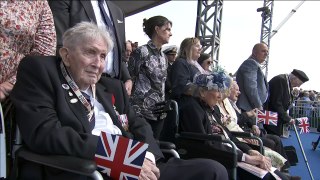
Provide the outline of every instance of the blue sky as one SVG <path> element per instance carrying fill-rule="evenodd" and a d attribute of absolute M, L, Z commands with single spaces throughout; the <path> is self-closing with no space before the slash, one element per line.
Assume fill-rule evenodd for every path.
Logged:
<path fill-rule="evenodd" d="M 320 91 L 320 84 L 318 80 L 320 74 L 320 70 L 317 65 L 318 52 L 320 52 L 318 45 L 320 41 L 320 27 L 318 19 L 320 15 L 319 9 L 320 5 L 320 1 L 306 1 L 298 10 L 283 26 L 275 36 L 271 39 L 268 77 L 269 81 L 275 75 L 291 72 L 295 68 L 302 70 L 309 76 L 310 81 L 302 85 L 302 89 L 312 89 Z M 250 55 L 253 45 L 260 41 L 261 19 L 261 13 L 256 12 L 256 9 L 263 6 L 263 0 L 259 1 L 224 1 L 223 10 L 221 39 L 220 46 L 219 64 L 225 68 L 229 72 L 234 73 L 243 61 Z M 184 38 L 195 36 L 195 30 L 197 1 L 171 1 L 161 5 L 132 16 L 126 18 L 126 33 L 127 39 L 139 42 L 139 45 L 145 44 L 149 40 L 142 30 L 142 19 L 151 17 L 157 15 L 165 16 L 173 22 L 172 32 L 173 34 L 168 45 L 179 45 Z M 296 7 L 301 1 L 275 1 L 274 5 L 273 20 L 272 28 L 276 28 L 282 22 L 292 9 Z"/>

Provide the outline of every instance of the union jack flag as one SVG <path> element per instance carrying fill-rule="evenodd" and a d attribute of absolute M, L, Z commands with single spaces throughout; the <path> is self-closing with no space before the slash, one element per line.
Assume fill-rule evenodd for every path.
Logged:
<path fill-rule="evenodd" d="M 123 137 L 123 136 L 108 134 L 102 131 L 99 139 L 97 147 L 97 151 L 95 155 L 95 160 L 99 171 L 106 174 L 113 179 L 126 180 L 138 180 L 142 166 L 148 146 L 148 144 L 134 140 Z"/>
<path fill-rule="evenodd" d="M 310 131 L 310 125 L 308 121 L 308 118 L 306 117 L 303 117 L 295 119 L 298 120 L 299 123 L 298 126 L 300 129 L 300 134 L 303 133 L 309 133 Z"/>
<path fill-rule="evenodd" d="M 263 122 L 261 123 L 268 125 L 272 125 L 277 126 L 278 116 L 279 115 L 275 112 L 263 110 L 264 111 L 258 110 L 258 112 L 257 119 L 258 119 L 257 123 Z"/>

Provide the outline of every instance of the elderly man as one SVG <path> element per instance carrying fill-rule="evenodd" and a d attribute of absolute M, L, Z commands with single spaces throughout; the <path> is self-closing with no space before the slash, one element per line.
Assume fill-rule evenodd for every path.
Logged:
<path fill-rule="evenodd" d="M 119 80 L 112 78 L 104 78 L 99 81 L 105 65 L 105 58 L 113 46 L 109 32 L 99 28 L 94 24 L 87 22 L 82 22 L 65 32 L 63 38 L 63 46 L 59 51 L 61 57 L 28 57 L 21 61 L 17 77 L 17 83 L 12 92 L 12 101 L 16 109 L 16 118 L 26 147 L 33 151 L 44 154 L 52 154 L 67 155 L 89 159 L 94 159 L 99 134 L 103 131 L 123 136 L 148 143 L 149 145 L 139 178 L 143 180 L 166 179 L 188 179 L 192 178 L 203 179 L 227 179 L 226 169 L 220 164 L 211 160 L 200 159 L 186 161 L 173 158 L 166 163 L 159 164 L 157 160 L 161 160 L 163 156 L 154 138 L 150 125 L 142 118 L 136 115 L 128 104 L 128 96 L 125 92 L 124 86 Z M 86 179 L 86 177 L 58 170 L 29 163 L 25 163 L 21 168 L 21 179 Z M 128 121 L 124 123 L 119 123 L 118 115 L 125 115 Z"/>
<path fill-rule="evenodd" d="M 274 77 L 269 81 L 269 100 L 265 104 L 266 109 L 273 111 L 278 113 L 278 119 L 277 126 L 265 125 L 264 126 L 268 133 L 273 134 L 280 136 L 283 134 L 283 125 L 290 123 L 294 123 L 294 119 L 291 118 L 287 112 L 289 108 L 293 101 L 293 92 L 292 92 L 294 87 L 300 87 L 303 83 L 308 81 L 309 79 L 306 74 L 302 70 L 295 69 L 289 74 L 281 74 Z"/>
<path fill-rule="evenodd" d="M 125 42 L 125 55 L 124 60 L 127 66 L 128 66 L 128 62 L 131 54 L 132 52 L 132 42 L 129 40 Z"/>

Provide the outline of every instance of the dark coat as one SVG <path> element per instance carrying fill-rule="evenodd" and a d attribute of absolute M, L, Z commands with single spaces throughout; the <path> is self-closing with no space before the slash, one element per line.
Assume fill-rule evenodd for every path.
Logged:
<path fill-rule="evenodd" d="M 206 110 L 209 108 L 198 99 L 193 98 L 189 98 L 189 103 L 184 106 L 184 108 L 181 108 L 179 114 L 180 118 L 179 125 L 179 131 L 184 132 L 190 132 L 206 134 L 212 134 L 211 126 Z M 212 113 L 212 114 L 217 121 L 224 129 L 227 133 L 230 138 L 236 145 L 241 150 L 246 153 L 251 149 L 249 146 L 244 143 L 240 142 L 237 138 L 233 137 L 228 129 L 222 126 L 220 112 L 218 107 L 215 107 L 213 112 Z M 222 143 L 216 142 L 212 142 L 212 146 L 211 146 L 214 150 L 218 152 L 217 157 L 222 157 L 227 154 L 231 152 L 231 149 L 227 146 L 220 144 Z M 242 153 L 241 151 L 238 151 L 238 160 L 241 161 Z"/>
<path fill-rule="evenodd" d="M 19 67 L 17 77 L 17 81 L 11 94 L 11 99 L 16 109 L 16 117 L 17 123 L 20 129 L 23 141 L 26 147 L 35 152 L 43 154 L 68 155 L 93 160 L 97 145 L 98 137 L 91 134 L 91 132 L 85 108 L 80 101 L 71 104 L 71 99 L 76 98 L 75 94 L 70 90 L 63 88 L 61 84 L 68 84 L 62 75 L 59 65 L 61 60 L 55 57 L 39 57 L 27 57 L 22 60 Z M 154 139 L 150 125 L 142 118 L 138 117 L 130 107 L 128 101 L 128 97 L 122 83 L 118 80 L 110 78 L 103 78 L 96 86 L 97 99 L 103 106 L 112 119 L 114 124 L 119 127 L 124 136 L 148 143 L 149 147 L 148 151 L 153 153 L 156 157 L 162 157 L 162 154 Z M 77 179 L 82 178 L 70 173 L 65 173 L 51 168 L 45 168 L 37 166 L 36 169 L 30 169 L 26 172 L 33 177 L 44 175 L 54 179 Z M 129 132 L 124 131 L 118 120 L 112 104 L 112 93 L 115 98 L 115 104 L 117 111 L 121 114 L 127 114 L 129 123 Z"/>
<path fill-rule="evenodd" d="M 277 126 L 268 125 L 264 125 L 264 126 L 268 133 L 275 134 L 281 136 L 283 132 L 283 125 L 290 122 L 291 118 L 287 112 L 292 102 L 293 98 L 291 94 L 291 92 L 292 88 L 289 80 L 286 74 L 282 74 L 274 77 L 269 81 L 269 96 L 268 100 L 265 104 L 265 109 L 278 113 L 278 121 Z"/>

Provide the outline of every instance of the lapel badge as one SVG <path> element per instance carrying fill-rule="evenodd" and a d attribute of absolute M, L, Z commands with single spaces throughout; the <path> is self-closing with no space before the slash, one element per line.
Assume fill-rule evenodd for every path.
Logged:
<path fill-rule="evenodd" d="M 69 101 L 72 103 L 77 103 L 78 101 L 78 99 L 76 98 L 74 98 Z"/>
<path fill-rule="evenodd" d="M 69 85 L 65 84 L 62 84 L 62 88 L 66 90 L 69 90 L 70 89 Z"/>
<path fill-rule="evenodd" d="M 121 24 L 122 23 L 124 22 L 122 21 L 118 19 L 117 18 L 117 22 Z"/>

